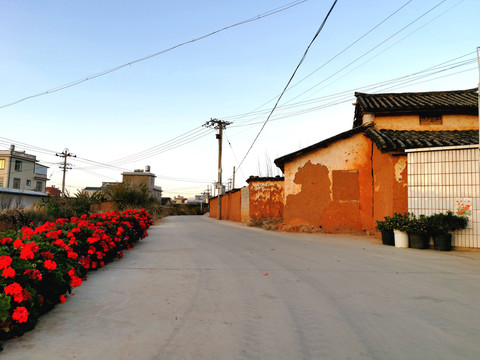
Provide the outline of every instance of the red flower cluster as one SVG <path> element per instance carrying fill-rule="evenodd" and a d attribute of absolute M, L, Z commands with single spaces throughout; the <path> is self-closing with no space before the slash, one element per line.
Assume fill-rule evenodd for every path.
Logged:
<path fill-rule="evenodd" d="M 12 319 L 18 321 L 16 322 L 22 323 L 26 322 L 28 319 L 29 314 L 26 308 L 24 307 L 17 307 L 14 311 L 12 315 Z"/>
<path fill-rule="evenodd" d="M 0 340 L 21 335 L 35 324 L 40 313 L 46 312 L 58 303 L 64 303 L 72 289 L 81 285 L 86 276 L 87 270 L 105 266 L 105 264 L 117 258 L 123 258 L 123 250 L 132 248 L 136 242 L 147 235 L 147 229 L 152 223 L 150 215 L 144 210 L 129 210 L 122 212 L 112 212 L 104 214 L 84 215 L 77 218 L 65 219 L 49 222 L 35 228 L 23 227 L 13 238 L 0 235 L 0 255 L 0 270 L 0 309 L 7 309 L 7 320 L 0 322 Z M 29 323 L 25 327 L 22 323 Z"/>

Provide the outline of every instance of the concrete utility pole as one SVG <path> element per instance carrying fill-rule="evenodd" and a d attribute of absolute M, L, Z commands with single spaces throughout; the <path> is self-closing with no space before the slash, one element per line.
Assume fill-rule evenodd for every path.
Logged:
<path fill-rule="evenodd" d="M 478 106 L 479 124 L 479 147 L 480 145 L 480 57 L 479 53 L 480 47 L 477 47 L 476 50 L 477 54 L 477 58 L 479 73 L 479 78 L 477 94 L 478 98 Z"/>
<path fill-rule="evenodd" d="M 219 130 L 216 136 L 219 142 L 218 168 L 218 181 L 217 185 L 218 189 L 218 214 L 217 218 L 221 220 L 221 196 L 223 195 L 222 176 L 222 166 L 221 162 L 222 158 L 222 151 L 223 129 L 227 126 L 231 124 L 231 122 L 224 121 L 216 119 L 210 119 L 210 121 L 207 121 L 203 126 Z"/>
<path fill-rule="evenodd" d="M 72 169 L 71 164 L 67 163 L 67 158 L 70 157 L 76 157 L 76 155 L 69 152 L 69 151 L 66 147 L 62 153 L 56 153 L 56 156 L 63 157 L 64 159 L 63 164 L 60 164 L 60 168 L 63 169 L 62 191 L 62 196 L 65 196 L 65 181 L 66 173 L 67 169 Z"/>

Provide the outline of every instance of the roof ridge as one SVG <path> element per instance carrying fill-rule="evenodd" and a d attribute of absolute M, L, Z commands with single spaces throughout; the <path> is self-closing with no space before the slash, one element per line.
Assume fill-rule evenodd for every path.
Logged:
<path fill-rule="evenodd" d="M 478 87 L 473 88 L 460 90 L 447 90 L 439 91 L 417 92 L 401 92 L 379 93 L 370 93 L 356 92 L 354 93 L 356 97 L 359 96 L 378 96 L 382 95 L 386 96 L 399 95 L 425 95 L 435 94 L 456 93 L 467 93 L 476 92 L 478 91 Z"/>

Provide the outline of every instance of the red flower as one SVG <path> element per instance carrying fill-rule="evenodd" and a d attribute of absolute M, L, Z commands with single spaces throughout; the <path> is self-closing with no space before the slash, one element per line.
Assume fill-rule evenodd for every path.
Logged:
<path fill-rule="evenodd" d="M 65 303 L 66 299 L 65 295 L 61 294 L 59 299 L 61 304 Z"/>
<path fill-rule="evenodd" d="M 83 280 L 79 277 L 75 276 L 74 275 L 71 279 L 70 285 L 73 287 L 77 287 L 81 285 L 82 281 Z"/>
<path fill-rule="evenodd" d="M 50 271 L 55 270 L 57 268 L 57 264 L 54 261 L 50 260 L 45 260 L 44 264 L 45 268 L 49 270 Z"/>
<path fill-rule="evenodd" d="M 14 278 L 16 274 L 15 270 L 11 267 L 7 267 L 3 269 L 2 276 L 6 278 Z"/>
<path fill-rule="evenodd" d="M 12 262 L 12 258 L 9 256 L 0 256 L 0 269 L 3 269 L 10 266 Z"/>
<path fill-rule="evenodd" d="M 30 243 L 23 247 L 20 253 L 20 258 L 24 260 L 34 259 L 34 253 L 32 250 L 32 246 L 29 246 Z M 38 246 L 37 247 L 38 249 Z"/>
<path fill-rule="evenodd" d="M 68 252 L 67 256 L 69 256 L 67 257 L 71 259 L 75 259 L 79 256 L 78 255 L 76 252 L 72 251 L 69 251 L 71 252 Z"/>
<path fill-rule="evenodd" d="M 31 294 L 25 289 L 24 288 L 22 292 L 23 300 L 25 301 L 29 300 L 31 298 Z"/>
<path fill-rule="evenodd" d="M 9 285 L 4 288 L 4 292 L 8 295 L 15 295 L 20 294 L 23 290 L 22 286 L 15 282 Z"/>
<path fill-rule="evenodd" d="M 41 255 L 43 257 L 46 259 L 52 259 L 54 258 L 54 254 L 49 251 L 44 251 L 46 252 L 42 252 Z"/>
<path fill-rule="evenodd" d="M 28 319 L 29 314 L 26 308 L 24 307 L 17 307 L 14 311 L 12 315 L 12 319 L 15 320 L 20 323 L 26 322 Z"/>
<path fill-rule="evenodd" d="M 26 269 L 23 274 L 30 278 L 30 279 L 35 280 L 35 279 L 42 280 L 42 275 L 40 271 L 36 269 Z"/>
<path fill-rule="evenodd" d="M 0 244 L 3 245 L 7 245 L 11 243 L 12 243 L 13 240 L 9 237 L 4 237 L 6 238 L 2 238 L 0 241 Z"/>
<path fill-rule="evenodd" d="M 14 295 L 14 301 L 19 302 L 19 303 L 25 301 L 29 300 L 31 298 L 31 294 L 25 289 L 24 289 L 19 293 Z"/>
<path fill-rule="evenodd" d="M 13 246 L 18 249 L 19 248 L 25 245 L 22 240 L 18 239 L 13 242 Z"/>

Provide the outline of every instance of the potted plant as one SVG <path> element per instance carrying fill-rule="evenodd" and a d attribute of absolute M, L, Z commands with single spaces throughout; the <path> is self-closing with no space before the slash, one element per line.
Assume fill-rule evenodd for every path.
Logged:
<path fill-rule="evenodd" d="M 428 218 L 424 215 L 420 215 L 418 218 L 415 214 L 411 214 L 410 219 L 407 225 L 407 232 L 409 237 L 409 241 L 410 247 L 420 249 L 426 249 L 429 247 L 430 235 L 428 224 Z"/>
<path fill-rule="evenodd" d="M 455 214 L 451 211 L 444 213 L 437 213 L 429 216 L 428 221 L 428 225 L 433 236 L 434 242 L 434 246 L 435 250 L 446 251 L 450 251 L 452 248 L 451 244 L 452 240 L 452 232 L 457 230 L 466 228 L 468 223 L 468 219 L 466 217 Z"/>
<path fill-rule="evenodd" d="M 388 216 L 384 216 L 384 220 L 377 220 L 376 223 L 376 229 L 380 231 L 381 233 L 382 243 L 385 245 L 391 245 L 391 246 L 395 245 L 394 240 L 394 225 L 392 217 Z"/>
<path fill-rule="evenodd" d="M 394 213 L 394 215 L 392 219 L 394 231 L 395 247 L 408 248 L 409 244 L 407 231 L 409 220 L 410 222 L 410 216 L 408 212 L 402 214 L 398 213 Z"/>

